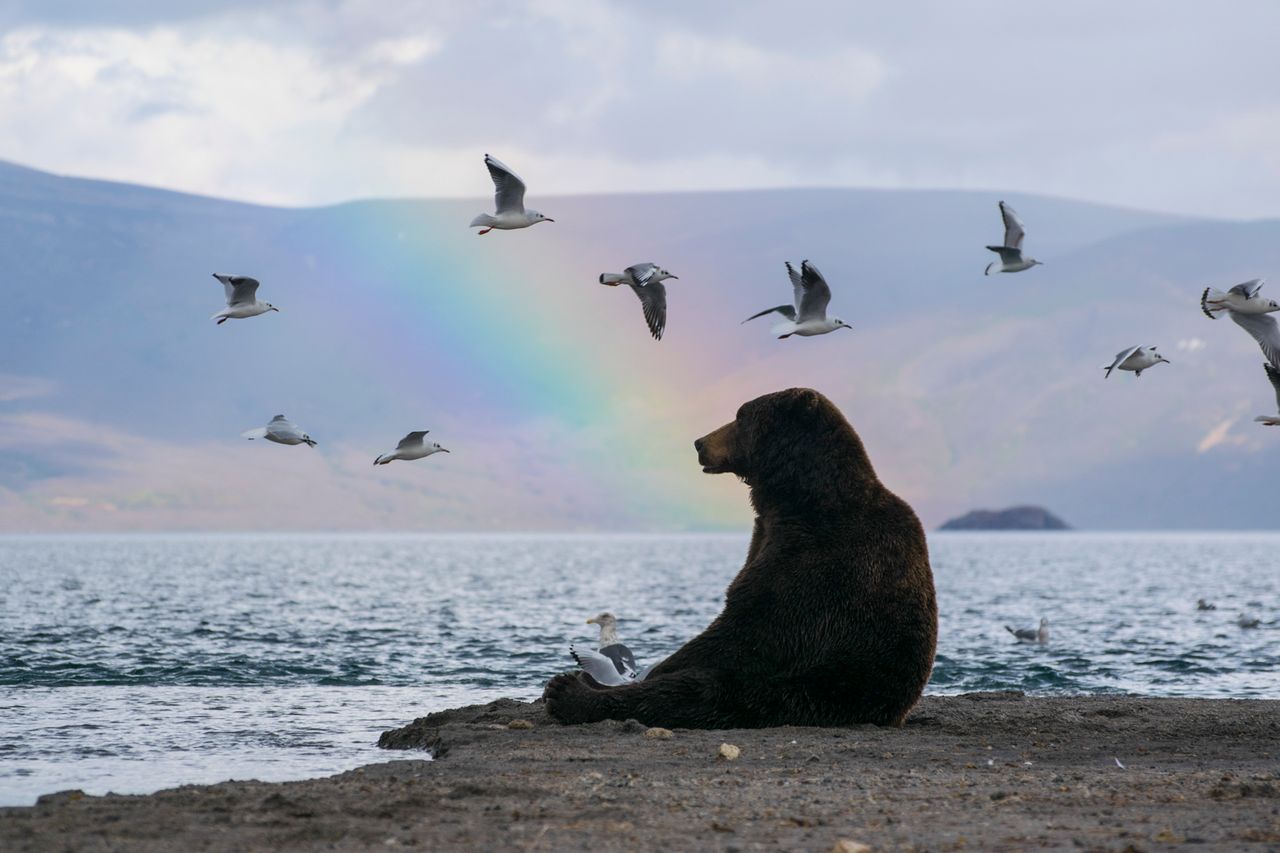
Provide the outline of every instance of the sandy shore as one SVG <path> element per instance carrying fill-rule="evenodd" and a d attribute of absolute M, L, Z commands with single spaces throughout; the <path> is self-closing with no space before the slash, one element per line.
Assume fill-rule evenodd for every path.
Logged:
<path fill-rule="evenodd" d="M 843 839 L 881 849 L 1024 849 L 1041 846 L 1147 850 L 1186 843 L 1210 849 L 1280 849 L 1280 702 L 1110 697 L 1028 699 L 1014 693 L 925 698 L 901 730 L 875 728 L 678 731 L 659 738 L 636 722 L 562 728 L 545 718 L 541 705 L 504 701 L 434 714 L 384 736 L 384 744 L 435 749 L 436 761 L 415 760 L 416 752 L 388 753 L 395 760 L 325 779 L 278 784 L 239 782 L 178 788 L 148 796 L 89 797 L 68 792 L 44 797 L 34 807 L 0 809 L 0 850 L 385 850 L 400 847 L 478 850 L 778 849 L 828 851 Z M 734 761 L 718 756 L 722 742 L 741 750 Z"/>

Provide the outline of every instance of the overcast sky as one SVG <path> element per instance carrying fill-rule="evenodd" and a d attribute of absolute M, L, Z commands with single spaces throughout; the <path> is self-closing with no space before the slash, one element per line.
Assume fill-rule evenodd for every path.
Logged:
<path fill-rule="evenodd" d="M 515 167 L 538 193 L 797 186 L 964 187 L 1042 192 L 1146 208 L 1234 217 L 1280 216 L 1280 2 L 1216 4 L 1174 0 L 1050 3 L 966 2 L 609 3 L 590 0 L 534 0 L 526 3 L 263 2 L 76 2 L 0 0 L 0 158 L 61 173 L 96 176 L 271 203 L 308 204 L 387 195 L 474 196 L 491 191 L 479 158 L 487 150 Z"/>

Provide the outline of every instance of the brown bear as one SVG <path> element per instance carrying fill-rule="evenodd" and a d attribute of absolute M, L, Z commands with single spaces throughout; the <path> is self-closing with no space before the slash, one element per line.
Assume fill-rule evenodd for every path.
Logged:
<path fill-rule="evenodd" d="M 548 713 L 563 724 L 634 718 L 650 726 L 705 728 L 838 725 L 864 723 L 900 726 L 929 679 L 935 652 L 937 620 L 935 593 L 923 529 L 912 509 L 879 482 L 857 433 L 830 400 L 810 389 L 790 389 L 754 399 L 740 407 L 735 420 L 694 442 L 706 473 L 734 473 L 747 483 L 757 516 L 745 565 L 727 589 L 723 611 L 706 630 L 652 669 L 642 681 L 606 688 L 584 673 L 557 675 L 544 690 Z"/>

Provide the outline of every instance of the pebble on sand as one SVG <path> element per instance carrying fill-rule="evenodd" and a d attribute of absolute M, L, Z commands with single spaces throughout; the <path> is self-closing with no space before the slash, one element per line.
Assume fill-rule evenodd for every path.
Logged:
<path fill-rule="evenodd" d="M 741 751 L 739 747 L 728 743 L 723 743 L 719 746 L 718 753 L 718 757 L 727 761 L 733 761 L 739 758 Z"/>
<path fill-rule="evenodd" d="M 871 853 L 872 847 L 864 843 L 858 842 L 848 839 L 841 839 L 837 841 L 832 849 L 831 853 Z"/>
<path fill-rule="evenodd" d="M 534 729 L 534 724 L 529 720 L 516 718 L 510 721 L 507 725 L 507 729 L 520 730 Z"/>
<path fill-rule="evenodd" d="M 645 738 L 658 739 L 669 739 L 673 737 L 673 732 L 669 729 L 658 727 L 650 727 L 644 733 Z"/>

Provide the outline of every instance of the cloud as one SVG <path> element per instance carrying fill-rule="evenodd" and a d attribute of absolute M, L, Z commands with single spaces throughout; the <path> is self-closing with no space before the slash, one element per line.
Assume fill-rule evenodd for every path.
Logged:
<path fill-rule="evenodd" d="M 56 389 L 56 383 L 37 377 L 20 376 L 9 374 L 0 374 L 0 403 L 12 402 L 51 395 Z"/>
<path fill-rule="evenodd" d="M 0 156 L 55 171 L 100 176 L 266 202 L 318 203 L 369 195 L 486 195 L 484 176 L 474 162 L 487 149 L 540 168 L 541 193 L 792 185 L 999 188 L 1055 193 L 1144 207 L 1231 216 L 1280 214 L 1280 104 L 1270 85 L 1271 34 L 1280 23 L 1280 6 L 1242 1 L 1229 17 L 1195 6 L 1171 15 L 1161 3 L 1110 4 L 1087 0 L 1067 10 L 1036 6 L 1011 12 L 1006 4 L 920 2 L 885 8 L 816 0 L 710 8 L 694 4 L 540 0 L 524 3 L 402 3 L 393 12 L 371 0 L 166 4 L 142 1 L 120 4 L 17 4 L 0 13 Z"/>

